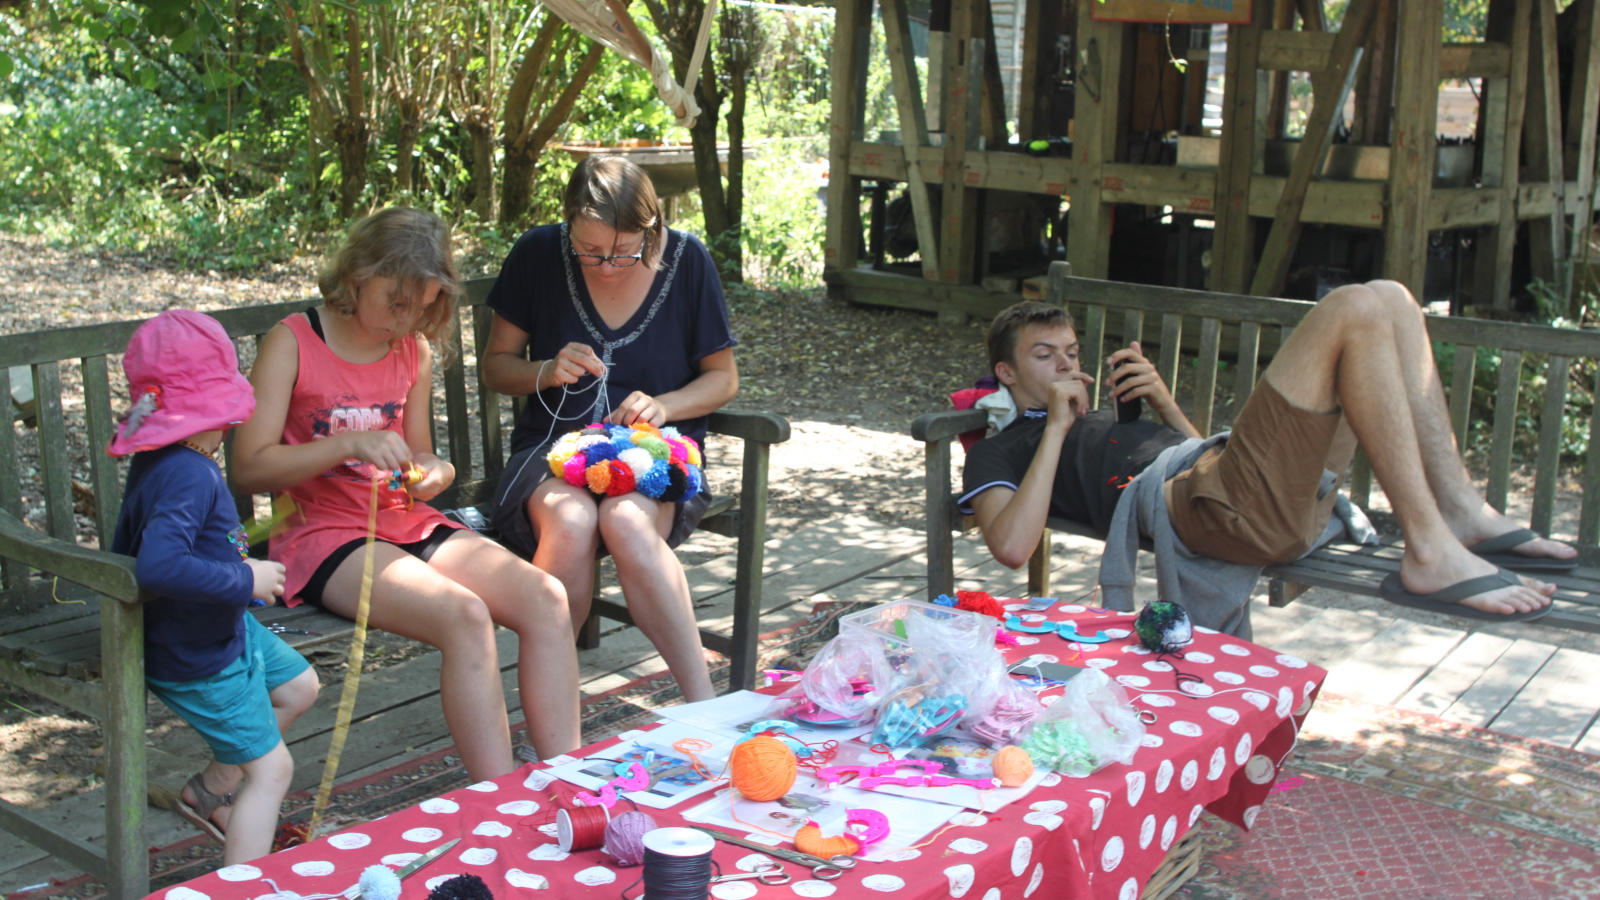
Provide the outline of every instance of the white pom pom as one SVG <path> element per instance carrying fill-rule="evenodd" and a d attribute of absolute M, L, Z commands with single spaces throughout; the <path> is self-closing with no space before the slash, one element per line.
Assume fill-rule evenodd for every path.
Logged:
<path fill-rule="evenodd" d="M 630 468 L 636 480 L 649 471 L 655 460 L 646 449 L 634 447 L 618 453 L 618 460 Z"/>
<path fill-rule="evenodd" d="M 383 865 L 373 865 L 366 868 L 361 874 L 358 885 L 363 900 L 398 900 L 401 890 L 401 883 L 394 871 Z"/>

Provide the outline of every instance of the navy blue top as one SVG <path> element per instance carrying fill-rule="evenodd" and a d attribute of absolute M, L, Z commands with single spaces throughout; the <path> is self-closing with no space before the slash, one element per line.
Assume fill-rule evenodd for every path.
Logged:
<path fill-rule="evenodd" d="M 551 359 L 570 341 L 589 345 L 609 367 L 603 400 L 594 377 L 586 375 L 564 392 L 559 386 L 529 397 L 511 438 L 512 453 L 537 446 L 597 421 L 635 390 L 654 397 L 681 388 L 699 375 L 698 362 L 707 356 L 734 345 L 721 283 L 707 249 L 692 235 L 669 229 L 651 290 L 637 312 L 618 329 L 609 328 L 595 309 L 579 269 L 572 256 L 564 224 L 535 227 L 522 236 L 507 257 L 486 301 L 490 308 L 530 336 L 528 359 Z M 704 446 L 707 416 L 668 423 Z M 545 407 L 559 415 L 555 421 Z"/>
<path fill-rule="evenodd" d="M 189 681 L 214 675 L 240 655 L 243 647 L 245 609 L 252 604 L 254 577 L 229 533 L 241 540 L 242 528 L 222 474 L 212 459 L 179 444 L 133 455 L 112 550 L 137 557 L 136 577 L 141 587 L 155 596 L 145 605 L 145 677 L 166 681 Z"/>

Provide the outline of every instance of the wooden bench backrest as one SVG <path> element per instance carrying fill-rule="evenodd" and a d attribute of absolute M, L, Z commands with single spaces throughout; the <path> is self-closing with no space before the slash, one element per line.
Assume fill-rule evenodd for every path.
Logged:
<path fill-rule="evenodd" d="M 122 491 L 119 463 L 103 452 L 115 430 L 116 414 L 127 407 L 125 395 L 113 401 L 113 384 L 120 395 L 125 389 L 119 360 L 140 320 L 0 336 L 0 397 L 11 397 L 13 371 L 31 374 L 38 455 L 37 472 L 23 471 L 20 454 L 29 426 L 13 415 L 0 431 L 0 469 L 0 482 L 0 509 L 22 519 L 24 491 L 43 493 L 46 532 L 69 542 L 76 540 L 74 492 L 94 498 L 91 528 L 101 548 L 109 548 L 115 529 Z M 476 376 L 476 352 L 482 349 L 492 312 L 483 304 L 493 278 L 469 280 L 458 316 L 461 326 L 450 336 L 452 361 L 435 375 L 444 393 L 444 415 L 435 417 L 437 453 L 456 465 L 456 484 L 435 502 L 444 508 L 484 501 L 503 465 L 501 396 L 483 386 Z M 247 367 L 262 336 L 286 315 L 317 304 L 316 298 L 262 306 L 215 311 L 211 313 L 235 339 Z M 75 485 L 71 450 L 86 451 L 89 479 Z M 235 494 L 241 518 L 248 523 L 256 519 L 255 497 Z M 20 585 L 23 567 L 5 564 L 4 587 L 9 592 Z M 481 453 L 475 453 L 470 431 L 475 422 L 481 430 Z M 82 429 L 70 429 L 78 446 L 69 444 L 68 416 L 82 423 Z M 82 387 L 72 383 L 74 363 Z M 468 335 L 473 354 L 462 353 Z M 469 381 L 466 367 L 472 362 L 475 376 Z M 512 415 L 520 411 L 520 404 L 513 404 Z"/>
<path fill-rule="evenodd" d="M 1219 293 L 1073 277 L 1062 262 L 1051 265 L 1048 295 L 1051 302 L 1067 305 L 1077 319 L 1084 370 L 1101 373 L 1107 337 L 1121 345 L 1135 338 L 1145 339 L 1151 318 L 1159 321 L 1158 371 L 1168 385 L 1177 385 L 1185 331 L 1198 328 L 1193 388 L 1177 396 L 1202 434 L 1210 434 L 1218 415 L 1217 364 L 1231 350 L 1235 365 L 1233 410 L 1242 405 L 1263 369 L 1267 351 L 1278 347 L 1314 304 L 1310 302 Z M 1544 379 L 1544 396 L 1537 413 L 1539 431 L 1530 527 L 1549 534 L 1560 480 L 1559 459 L 1563 410 L 1566 405 L 1568 380 L 1574 360 L 1600 358 L 1600 333 L 1473 318 L 1429 315 L 1428 328 L 1432 341 L 1456 347 L 1450 374 L 1440 374 L 1446 388 L 1449 417 L 1459 445 L 1465 447 L 1479 347 L 1498 356 L 1500 365 L 1490 423 L 1491 433 L 1486 500 L 1504 511 L 1513 463 L 1513 445 L 1519 383 L 1525 378 Z M 1600 537 L 1600 406 L 1588 422 L 1589 446 L 1580 479 L 1582 499 L 1578 523 L 1578 543 L 1593 546 Z M 1353 499 L 1364 506 L 1370 487 L 1370 469 L 1359 465 L 1349 489 Z M 1233 340 L 1225 347 L 1224 332 L 1232 332 Z M 1099 379 L 1092 399 L 1098 405 Z M 1591 387 L 1600 395 L 1600 382 Z"/>

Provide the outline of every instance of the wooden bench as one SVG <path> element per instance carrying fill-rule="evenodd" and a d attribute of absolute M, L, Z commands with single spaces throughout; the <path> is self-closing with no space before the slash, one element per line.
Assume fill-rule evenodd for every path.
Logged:
<path fill-rule="evenodd" d="M 1538 452 L 1534 461 L 1529 528 L 1549 534 L 1558 505 L 1577 506 L 1576 539 L 1583 565 L 1570 574 L 1537 576 L 1558 584 L 1554 611 L 1539 622 L 1592 632 L 1600 630 L 1600 546 L 1600 411 L 1589 417 L 1586 464 L 1576 476 L 1561 477 L 1558 451 L 1569 376 L 1576 361 L 1600 358 L 1600 333 L 1462 317 L 1428 316 L 1428 328 L 1435 346 L 1454 347 L 1453 362 L 1445 374 L 1449 415 L 1459 445 L 1464 446 L 1475 414 L 1470 399 L 1480 347 L 1499 358 L 1499 370 L 1489 422 L 1490 444 L 1485 498 L 1498 509 L 1505 510 L 1512 474 L 1526 470 L 1512 452 L 1519 384 L 1530 378 L 1544 379 L 1543 400 L 1538 409 Z M 1070 277 L 1065 263 L 1055 263 L 1050 270 L 1047 302 L 1067 305 L 1077 324 L 1083 370 L 1100 373 L 1105 355 L 1137 337 L 1157 360 L 1158 370 L 1203 435 L 1219 429 L 1241 408 L 1271 354 L 1314 303 Z M 953 590 L 953 534 L 977 525 L 958 511 L 951 488 L 952 441 L 959 435 L 985 426 L 985 414 L 978 410 L 931 412 L 911 425 L 912 437 L 924 443 L 929 598 Z M 1384 575 L 1397 570 L 1402 549 L 1393 535 L 1374 548 L 1335 542 L 1296 562 L 1266 569 L 1269 601 L 1284 606 L 1307 587 L 1317 586 L 1376 596 Z M 1049 531 L 1029 562 L 1030 593 L 1041 596 L 1049 593 Z M 1372 487 L 1371 471 L 1359 454 L 1347 490 L 1354 502 L 1366 508 Z M 1083 526 L 1052 518 L 1049 528 L 1101 537 Z M 1218 391 L 1219 361 L 1233 367 L 1231 391 Z M 1091 398 L 1098 406 L 1100 382 L 1095 382 Z M 1184 366 L 1192 366 L 1193 376 L 1178 377 Z"/>
<path fill-rule="evenodd" d="M 139 321 L 128 321 L 0 337 L 0 397 L 12 394 L 14 372 L 29 371 L 38 412 L 36 431 L 14 417 L 0 434 L 0 548 L 0 611 L 0 680 L 100 720 L 105 742 L 105 846 L 92 847 L 50 826 L 42 816 L 0 801 L 0 827 L 106 882 L 111 897 L 138 897 L 148 892 L 148 849 L 144 825 L 147 790 L 142 614 L 132 558 L 78 544 L 78 515 L 84 515 L 100 546 L 109 546 L 118 514 L 121 483 L 119 464 L 104 453 L 125 400 L 112 402 L 112 385 L 122 383 L 121 369 L 108 358 L 121 354 Z M 711 415 L 710 432 L 742 440 L 739 461 L 710 467 L 709 481 L 722 488 L 700 528 L 737 539 L 732 634 L 701 628 L 703 644 L 730 659 L 732 689 L 755 684 L 766 517 L 768 462 L 772 445 L 787 440 L 790 426 L 781 416 L 726 410 Z M 457 467 L 457 483 L 433 502 L 443 510 L 487 503 L 504 463 L 509 427 L 524 398 L 503 398 L 467 374 L 477 355 L 461 354 L 462 333 L 471 334 L 480 352 L 493 314 L 483 303 L 493 279 L 469 281 L 453 363 L 438 374 L 445 402 L 435 416 L 437 451 Z M 312 608 L 276 606 L 256 611 L 261 619 L 313 634 L 283 634 L 298 649 L 347 638 L 354 629 L 349 621 Z M 285 315 L 316 304 L 309 300 L 213 313 L 233 337 L 250 339 L 242 358 L 253 359 L 253 343 Z M 631 623 L 626 605 L 598 598 L 580 633 L 580 647 L 598 645 L 600 616 Z M 43 493 L 43 530 L 24 524 L 24 489 L 32 499 Z M 236 495 L 242 521 L 249 523 L 266 512 L 266 498 Z M 39 446 L 37 479 L 25 479 L 20 451 L 27 445 Z M 68 415 L 80 425 L 69 440 Z M 738 489 L 726 483 L 737 470 Z"/>

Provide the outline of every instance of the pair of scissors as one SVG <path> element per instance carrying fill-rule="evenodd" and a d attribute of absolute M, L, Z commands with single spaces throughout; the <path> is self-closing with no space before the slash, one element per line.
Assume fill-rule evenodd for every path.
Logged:
<path fill-rule="evenodd" d="M 790 875 L 777 862 L 768 862 L 760 865 L 748 872 L 737 872 L 718 876 L 710 879 L 710 883 L 714 884 L 719 883 L 754 879 L 765 885 L 780 885 L 789 883 L 792 879 Z"/>
<path fill-rule="evenodd" d="M 855 857 L 839 854 L 826 859 L 797 851 L 773 847 L 769 845 L 747 840 L 730 832 L 704 825 L 694 826 L 717 840 L 760 852 L 791 862 L 811 868 L 813 877 L 819 880 L 828 881 L 838 879 L 845 871 L 853 869 L 857 864 Z"/>

